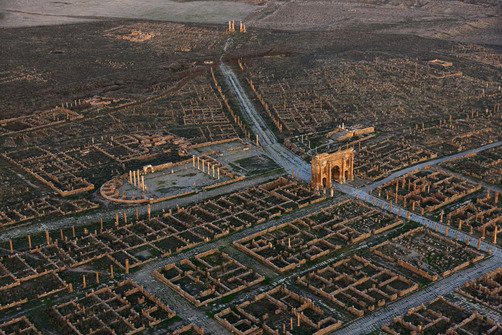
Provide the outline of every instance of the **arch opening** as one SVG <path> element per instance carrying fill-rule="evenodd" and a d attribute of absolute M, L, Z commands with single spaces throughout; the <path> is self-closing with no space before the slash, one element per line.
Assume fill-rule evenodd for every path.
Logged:
<path fill-rule="evenodd" d="M 341 170 L 339 166 L 334 166 L 331 171 L 331 176 L 333 181 L 340 182 L 341 177 L 340 179 L 341 174 L 340 172 Z"/>

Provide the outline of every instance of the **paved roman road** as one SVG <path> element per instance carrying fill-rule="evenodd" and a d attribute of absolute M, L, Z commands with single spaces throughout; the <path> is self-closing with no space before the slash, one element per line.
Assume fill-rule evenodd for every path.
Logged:
<path fill-rule="evenodd" d="M 269 129 L 267 123 L 257 111 L 244 90 L 237 77 L 231 68 L 222 62 L 220 68 L 224 76 L 227 85 L 238 100 L 242 113 L 247 121 L 253 132 L 258 135 L 258 139 L 261 146 L 277 164 L 283 167 L 285 171 L 290 173 L 294 170 L 295 176 L 309 183 L 311 178 L 310 165 L 300 157 L 289 150 L 279 143 L 272 130 Z"/>
<path fill-rule="evenodd" d="M 501 266 L 502 250 L 482 240 L 480 250 L 493 252 L 493 256 L 471 267 L 444 279 L 406 298 L 399 300 L 376 312 L 355 321 L 335 333 L 355 335 L 368 333 L 391 321 L 393 317 L 404 314 L 409 308 L 432 300 L 438 296 L 447 294 L 466 283 Z M 280 144 L 261 116 L 257 111 L 231 68 L 222 63 L 220 67 L 227 84 L 238 101 L 242 112 L 253 130 L 259 137 L 260 142 L 265 151 L 281 166 L 287 171 L 294 170 L 296 176 L 306 182 L 310 182 L 310 165 L 301 158 Z M 481 147 L 415 165 L 393 173 L 385 179 L 378 181 L 363 188 L 358 189 L 346 184 L 335 184 L 335 189 L 347 195 L 391 212 L 406 219 L 408 215 L 408 211 L 396 205 L 392 205 L 386 201 L 371 195 L 371 191 L 386 182 L 410 172 L 450 160 L 462 157 L 502 145 L 502 140 Z M 420 215 L 410 213 L 410 219 L 432 229 L 437 229 L 439 233 L 445 234 L 446 225 L 428 219 Z M 469 241 L 473 245 L 478 243 L 466 234 L 450 227 L 448 235 L 453 238 L 457 238 L 461 241 Z"/>
<path fill-rule="evenodd" d="M 369 315 L 359 319 L 339 330 L 334 334 L 346 335 L 366 334 L 378 329 L 384 325 L 390 323 L 396 317 L 405 314 L 407 310 L 413 307 L 430 302 L 436 298 L 454 290 L 467 282 L 475 279 L 488 272 L 490 272 L 500 267 L 500 257 L 498 260 L 495 256 L 486 261 L 477 264 L 463 271 L 459 272 L 439 281 L 428 287 L 395 302 Z"/>
<path fill-rule="evenodd" d="M 385 178 L 371 184 L 365 187 L 364 189 L 369 191 L 373 190 L 382 185 L 394 179 L 416 170 L 419 170 L 429 166 L 437 165 L 444 162 L 468 156 L 472 154 L 478 153 L 502 145 L 502 141 L 498 141 L 480 147 L 464 151 L 450 155 L 431 160 L 414 165 L 395 172 Z"/>

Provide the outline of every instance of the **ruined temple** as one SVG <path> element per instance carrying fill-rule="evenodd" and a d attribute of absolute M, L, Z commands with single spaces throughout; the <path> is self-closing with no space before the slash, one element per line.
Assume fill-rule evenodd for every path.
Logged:
<path fill-rule="evenodd" d="M 345 183 L 346 181 L 355 179 L 353 171 L 354 167 L 354 152 L 353 148 L 343 150 L 329 154 L 325 153 L 317 155 L 312 159 L 311 164 L 312 178 L 311 183 L 313 187 L 317 188 L 321 187 L 326 188 L 332 187 L 332 182 L 335 181 L 341 183 Z"/>

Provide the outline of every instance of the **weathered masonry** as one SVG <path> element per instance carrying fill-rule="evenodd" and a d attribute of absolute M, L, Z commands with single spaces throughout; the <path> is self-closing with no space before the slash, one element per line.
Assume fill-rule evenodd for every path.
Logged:
<path fill-rule="evenodd" d="M 341 183 L 354 179 L 354 152 L 353 148 L 343 150 L 329 154 L 325 153 L 317 155 L 313 158 L 311 163 L 312 179 L 312 186 L 316 188 L 323 187 L 321 188 L 332 187 L 332 182 L 335 181 Z"/>

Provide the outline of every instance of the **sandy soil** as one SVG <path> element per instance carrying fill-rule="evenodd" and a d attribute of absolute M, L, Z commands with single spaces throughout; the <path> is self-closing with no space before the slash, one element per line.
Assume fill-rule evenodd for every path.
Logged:
<path fill-rule="evenodd" d="M 304 30 L 330 30 L 343 28 L 380 30 L 389 33 L 408 34 L 463 42 L 502 45 L 502 3 L 496 4 L 490 0 L 471 0 L 467 1 L 451 0 L 350 0 L 338 1 L 316 0 L 312 1 L 300 0 L 270 0 L 264 5 L 255 5 L 253 1 L 232 0 L 224 1 L 214 0 L 192 1 L 166 0 L 91 0 L 85 1 L 71 0 L 61 1 L 39 0 L 0 0 L 0 27 L 15 27 L 75 23 L 107 18 L 151 19 L 151 20 L 221 24 L 231 19 L 247 21 L 249 27 L 297 31 Z"/>
<path fill-rule="evenodd" d="M 105 18 L 126 18 L 159 20 L 183 22 L 222 23 L 232 19 L 241 21 L 258 7 L 248 3 L 227 1 L 203 1 L 181 2 L 166 0 L 90 0 L 86 1 L 76 0 L 59 1 L 41 0 L 0 0 L 0 27 L 19 27 L 82 22 L 82 20 Z"/>
<path fill-rule="evenodd" d="M 315 1 L 293 0 L 288 2 L 280 1 L 269 2 L 266 7 L 259 11 L 254 12 L 248 19 L 248 26 L 286 30 L 302 31 L 307 30 L 326 30 L 351 28 L 355 30 L 370 29 L 392 33 L 407 34 L 466 42 L 502 45 L 502 31 L 500 23 L 502 19 L 501 5 L 474 4 L 450 0 L 424 1 L 416 1 L 414 5 L 405 0 L 390 2 L 381 1 L 373 3 L 367 0 L 321 1 Z"/>

